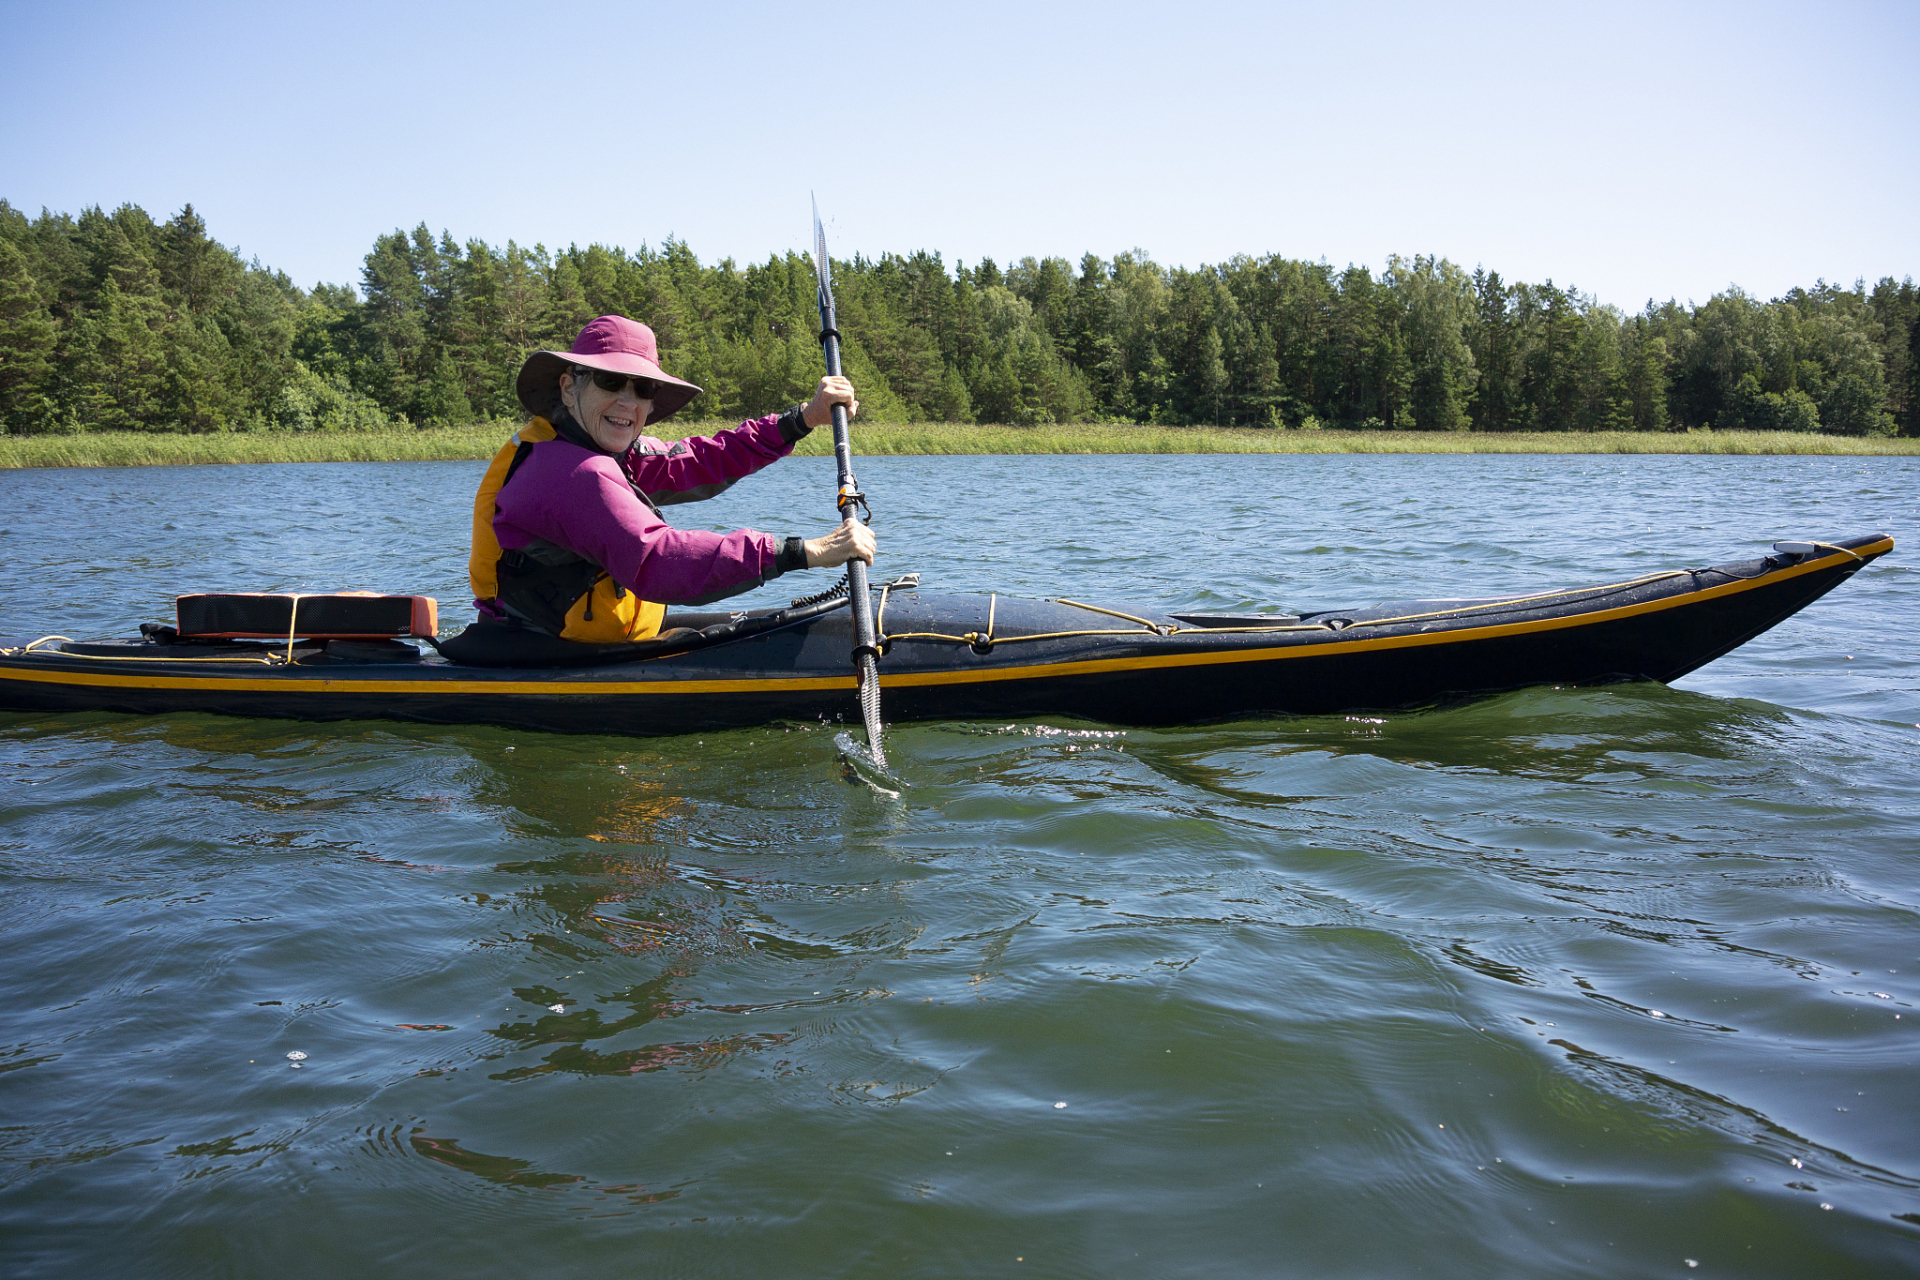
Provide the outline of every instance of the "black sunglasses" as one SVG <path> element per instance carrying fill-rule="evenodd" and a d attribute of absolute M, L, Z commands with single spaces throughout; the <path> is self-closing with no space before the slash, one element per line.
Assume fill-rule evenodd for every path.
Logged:
<path fill-rule="evenodd" d="M 634 386 L 634 392 L 637 399 L 650 400 L 654 398 L 659 384 L 651 380 L 603 370 L 591 370 L 590 375 L 594 385 L 603 391 L 618 394 L 631 382 Z"/>

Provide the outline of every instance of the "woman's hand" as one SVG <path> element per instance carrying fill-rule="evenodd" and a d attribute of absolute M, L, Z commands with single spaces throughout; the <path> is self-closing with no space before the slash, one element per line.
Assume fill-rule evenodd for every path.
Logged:
<path fill-rule="evenodd" d="M 814 396 L 803 411 L 803 420 L 809 428 L 817 428 L 831 422 L 831 411 L 834 403 L 847 405 L 849 419 L 857 414 L 858 404 L 852 383 L 845 376 L 831 375 L 822 378 Z"/>
<path fill-rule="evenodd" d="M 873 562 L 877 545 L 871 529 L 856 520 L 849 519 L 830 534 L 803 542 L 808 568 L 839 566 L 852 558 L 869 564 Z"/>

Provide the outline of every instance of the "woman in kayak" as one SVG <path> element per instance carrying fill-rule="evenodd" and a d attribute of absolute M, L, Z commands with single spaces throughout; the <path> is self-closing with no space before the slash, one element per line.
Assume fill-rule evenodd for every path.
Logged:
<path fill-rule="evenodd" d="M 797 440 L 829 420 L 835 403 L 857 410 L 854 388 L 845 377 L 824 377 L 810 401 L 718 433 L 668 444 L 640 433 L 689 404 L 702 390 L 661 370 L 653 330 L 623 316 L 602 316 L 584 327 L 569 351 L 536 351 L 517 375 L 516 396 L 533 419 L 499 449 L 475 498 L 470 578 L 482 621 L 526 628 L 579 643 L 623 643 L 657 635 L 666 604 L 698 604 L 746 591 L 793 569 L 838 566 L 855 557 L 871 564 L 876 543 L 868 527 L 852 519 L 816 539 L 780 538 L 750 529 L 723 534 L 674 528 L 663 519 L 660 505 L 705 499 L 790 453 Z"/>

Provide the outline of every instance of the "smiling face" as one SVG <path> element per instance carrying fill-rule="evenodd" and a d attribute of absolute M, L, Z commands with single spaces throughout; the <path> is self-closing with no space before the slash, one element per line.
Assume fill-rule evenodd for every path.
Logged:
<path fill-rule="evenodd" d="M 623 454 L 633 445 L 652 410 L 652 400 L 636 395 L 634 381 L 629 380 L 616 392 L 603 391 L 591 377 L 568 372 L 560 374 L 559 385 L 562 400 L 579 424 L 602 449 L 617 456 Z"/>

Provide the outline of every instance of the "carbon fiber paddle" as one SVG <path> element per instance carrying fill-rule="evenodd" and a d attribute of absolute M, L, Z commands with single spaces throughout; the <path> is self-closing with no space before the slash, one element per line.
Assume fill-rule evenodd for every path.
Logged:
<path fill-rule="evenodd" d="M 880 768 L 887 768 L 882 742 L 880 688 L 877 670 L 878 649 L 866 564 L 857 558 L 846 562 L 851 611 L 855 627 L 855 643 L 851 653 L 858 681 L 858 693 L 870 754 Z M 831 280 L 830 262 L 816 200 L 814 204 L 814 250 L 821 329 L 820 336 L 827 373 L 833 377 L 843 373 Z M 846 405 L 835 404 L 832 408 L 832 428 L 838 475 L 836 506 L 842 519 L 871 521 L 871 512 L 852 471 L 849 420 Z"/>

